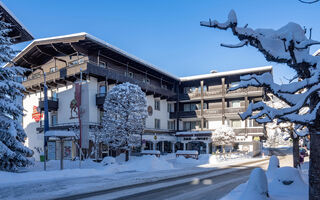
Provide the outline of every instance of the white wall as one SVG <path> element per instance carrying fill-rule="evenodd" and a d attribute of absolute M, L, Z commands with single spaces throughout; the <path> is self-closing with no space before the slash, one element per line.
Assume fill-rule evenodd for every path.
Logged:
<path fill-rule="evenodd" d="M 149 128 L 154 129 L 155 127 L 155 119 L 160 119 L 160 129 L 164 129 L 167 130 L 168 128 L 167 126 L 169 118 L 169 112 L 167 112 L 167 101 L 165 100 L 161 100 L 159 99 L 161 98 L 155 98 L 159 100 L 160 100 L 160 106 L 160 111 L 154 109 L 154 103 L 155 99 L 154 96 L 152 95 L 148 95 L 147 98 L 147 107 L 151 106 L 153 110 L 153 112 L 152 116 L 148 116 L 146 120 L 146 128 Z"/>
<path fill-rule="evenodd" d="M 26 95 L 23 99 L 24 114 L 23 118 L 23 122 L 22 124 L 25 131 L 27 135 L 26 146 L 30 148 L 30 149 L 34 151 L 34 157 L 38 160 L 40 159 L 39 154 L 35 149 L 36 147 L 44 149 L 43 148 L 44 141 L 43 134 L 37 134 L 36 128 L 40 127 L 40 122 L 37 123 L 32 117 L 33 110 L 33 106 L 39 106 L 39 103 L 40 93 L 35 93 L 37 94 Z"/>

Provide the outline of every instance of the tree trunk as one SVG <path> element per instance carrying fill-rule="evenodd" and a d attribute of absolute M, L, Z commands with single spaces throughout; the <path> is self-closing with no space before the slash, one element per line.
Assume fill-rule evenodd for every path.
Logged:
<path fill-rule="evenodd" d="M 129 150 L 126 150 L 125 160 L 126 162 L 129 161 Z"/>
<path fill-rule="evenodd" d="M 320 146 L 319 148 L 320 140 L 320 131 L 317 135 L 317 132 L 309 129 L 310 131 L 310 153 L 309 172 L 309 200 L 319 200 L 320 198 Z"/>
<path fill-rule="evenodd" d="M 297 168 L 300 164 L 299 146 L 299 137 L 294 138 L 293 136 L 292 140 L 293 138 L 293 164 L 294 168 Z"/>

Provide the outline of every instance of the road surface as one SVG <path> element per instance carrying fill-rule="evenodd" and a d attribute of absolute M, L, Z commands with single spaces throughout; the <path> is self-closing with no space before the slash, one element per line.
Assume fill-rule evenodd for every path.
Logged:
<path fill-rule="evenodd" d="M 227 169 L 217 170 L 206 173 L 201 173 L 196 175 L 186 176 L 160 181 L 153 183 L 144 184 L 123 188 L 116 189 L 83 194 L 67 197 L 64 199 L 89 199 L 87 200 L 104 199 L 147 200 L 151 199 L 154 200 L 166 199 L 171 200 L 177 199 L 178 200 L 186 200 L 190 199 L 195 200 L 210 200 L 219 199 L 227 194 L 238 185 L 247 181 L 253 168 L 259 167 L 266 169 L 268 165 L 268 161 L 262 161 L 255 163 L 247 164 L 243 166 L 239 166 L 235 165 Z M 274 154 L 281 156 L 280 158 L 281 166 L 285 165 L 289 165 L 292 163 L 290 155 L 286 156 L 282 153 L 275 150 Z"/>

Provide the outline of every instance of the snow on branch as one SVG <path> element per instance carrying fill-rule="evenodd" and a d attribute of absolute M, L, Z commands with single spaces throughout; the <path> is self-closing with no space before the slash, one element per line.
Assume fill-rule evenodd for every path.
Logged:
<path fill-rule="evenodd" d="M 318 0 L 309 1 L 299 0 L 300 2 L 308 4 L 312 4 L 320 1 Z"/>
<path fill-rule="evenodd" d="M 242 27 L 237 27 L 237 18 L 234 10 L 231 10 L 228 17 L 227 21 L 223 23 L 219 23 L 219 22 L 215 20 L 213 21 L 209 20 L 208 22 L 201 21 L 199 25 L 223 30 L 231 29 L 233 34 L 233 35 L 237 36 L 240 41 L 240 44 L 247 43 L 256 48 L 265 56 L 266 60 L 278 63 L 285 63 L 294 69 L 299 73 L 303 71 L 300 75 L 304 78 L 309 75 L 308 69 L 315 66 L 320 59 L 319 57 L 315 57 L 309 54 L 309 46 L 319 44 L 319 42 L 309 39 L 305 36 L 305 32 L 303 28 L 299 25 L 295 23 L 291 22 L 281 28 L 277 30 L 269 29 L 253 29 L 246 26 Z M 303 65 L 303 69 L 299 68 Z"/>
<path fill-rule="evenodd" d="M 262 87 L 266 88 L 268 92 L 270 92 L 285 102 L 290 105 L 296 105 L 299 101 L 304 100 L 304 103 L 308 97 L 315 92 L 319 91 L 320 87 L 318 83 L 319 77 L 319 71 L 315 70 L 313 75 L 311 78 L 305 79 L 301 81 L 281 85 L 274 83 L 272 74 L 268 72 L 261 75 L 254 74 L 241 76 L 241 82 L 236 86 L 229 89 L 229 91 L 233 91 L 242 88 L 246 88 L 250 86 L 258 87 Z M 299 91 L 307 87 L 311 89 L 309 91 L 299 94 L 295 94 Z"/>
<path fill-rule="evenodd" d="M 249 40 L 248 42 L 248 40 L 243 40 L 245 41 L 241 41 L 240 43 L 234 45 L 230 44 L 227 44 L 221 43 L 221 46 L 229 48 L 240 48 L 246 45 L 248 45 Z"/>

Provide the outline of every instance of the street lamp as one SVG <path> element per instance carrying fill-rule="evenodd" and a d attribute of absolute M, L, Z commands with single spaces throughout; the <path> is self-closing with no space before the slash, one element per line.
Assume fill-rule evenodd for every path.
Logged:
<path fill-rule="evenodd" d="M 48 130 L 49 132 L 49 123 L 48 108 L 48 104 L 47 89 L 46 78 L 46 74 L 42 68 L 39 69 L 43 72 L 44 82 L 44 170 L 46 170 L 46 163 L 47 155 L 46 157 L 47 149 L 47 137 L 45 135 Z"/>

